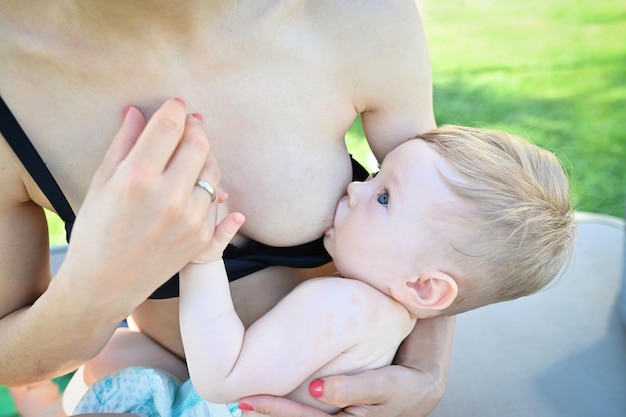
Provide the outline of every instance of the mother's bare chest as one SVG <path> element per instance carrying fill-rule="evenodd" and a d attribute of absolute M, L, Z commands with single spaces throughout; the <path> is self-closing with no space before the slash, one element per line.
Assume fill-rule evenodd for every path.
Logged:
<path fill-rule="evenodd" d="M 124 108 L 129 105 L 137 106 L 148 118 L 166 97 L 184 97 L 190 112 L 199 112 L 204 116 L 207 133 L 223 174 L 223 186 L 231 196 L 228 208 L 243 211 L 248 218 L 248 235 L 278 244 L 305 240 L 320 234 L 331 218 L 335 202 L 349 180 L 349 165 L 343 143 L 343 135 L 356 115 L 351 98 L 339 75 L 340 71 L 324 60 L 317 61 L 313 55 L 284 48 L 267 50 L 268 56 L 251 55 L 245 60 L 232 53 L 218 57 L 219 47 L 214 56 L 208 49 L 196 57 L 171 55 L 170 61 L 161 53 L 147 52 L 142 56 L 119 57 L 113 62 L 91 52 L 86 55 L 84 63 L 71 65 L 57 73 L 45 67 L 16 65 L 5 72 L 3 94 L 20 122 L 75 208 L 80 207 L 91 177 L 121 122 Z M 288 232 L 294 230 L 305 237 L 299 238 Z M 310 218 L 308 225 L 296 218 Z"/>

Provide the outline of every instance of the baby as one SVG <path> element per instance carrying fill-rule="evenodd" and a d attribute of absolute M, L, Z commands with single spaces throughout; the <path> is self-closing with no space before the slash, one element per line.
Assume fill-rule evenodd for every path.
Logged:
<path fill-rule="evenodd" d="M 513 135 L 464 127 L 446 126 L 407 141 L 388 154 L 377 173 L 363 182 L 350 183 L 346 195 L 338 203 L 333 223 L 325 232 L 324 244 L 335 263 L 339 276 L 311 279 L 298 286 L 265 315 L 245 330 L 234 308 L 221 256 L 222 250 L 243 222 L 242 214 L 232 214 L 216 229 L 215 244 L 181 272 L 181 329 L 192 385 L 202 398 L 214 403 L 238 402 L 241 398 L 261 393 L 287 397 L 332 413 L 338 410 L 316 400 L 321 376 L 359 372 L 390 364 L 402 340 L 409 334 L 417 320 L 443 314 L 452 315 L 493 303 L 510 300 L 539 291 L 558 274 L 573 250 L 576 229 L 567 178 L 554 155 Z M 250 404 L 241 403 L 240 409 L 251 410 Z"/>

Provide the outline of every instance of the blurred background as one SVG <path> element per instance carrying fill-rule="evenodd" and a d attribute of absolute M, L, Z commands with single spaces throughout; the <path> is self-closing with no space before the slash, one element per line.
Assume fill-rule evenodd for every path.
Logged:
<path fill-rule="evenodd" d="M 623 217 L 626 197 L 626 3 L 622 0 L 530 0 L 521 2 L 488 0 L 421 0 L 420 8 L 429 43 L 433 70 L 435 112 L 438 124 L 455 124 L 500 129 L 525 137 L 531 141 L 556 153 L 570 176 L 576 210 L 602 213 Z M 359 155 L 365 152 L 359 125 L 354 125 L 348 136 L 348 145 L 358 150 Z"/>
<path fill-rule="evenodd" d="M 501 0 L 418 0 L 430 47 L 433 71 L 435 111 L 438 124 L 457 124 L 506 130 L 525 137 L 535 143 L 556 153 L 569 174 L 577 210 L 601 213 L 623 217 L 626 197 L 626 2 L 622 0 L 527 0 L 522 2 Z M 359 160 L 368 161 L 367 148 L 358 119 L 346 136 L 347 145 Z M 64 229 L 56 216 L 49 214 L 52 245 L 64 243 Z M 0 386 L 0 417 L 17 416 L 5 389 Z"/>

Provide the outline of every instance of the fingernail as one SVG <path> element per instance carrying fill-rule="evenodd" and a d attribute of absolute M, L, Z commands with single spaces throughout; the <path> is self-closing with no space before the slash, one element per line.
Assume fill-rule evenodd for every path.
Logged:
<path fill-rule="evenodd" d="M 127 106 L 124 111 L 124 118 L 126 118 L 126 117 L 130 111 L 132 107 L 131 106 Z"/>
<path fill-rule="evenodd" d="M 179 102 L 185 106 L 186 106 L 186 102 L 181 98 L 177 97 L 173 99 Z"/>
<path fill-rule="evenodd" d="M 191 115 L 202 122 L 204 122 L 203 116 L 199 113 L 195 113 L 191 114 Z"/>
<path fill-rule="evenodd" d="M 246 403 L 239 403 L 238 407 L 240 410 L 249 411 L 254 411 L 254 408 L 250 405 Z"/>
<path fill-rule="evenodd" d="M 314 397 L 322 397 L 323 395 L 323 389 L 324 381 L 320 379 L 315 379 L 317 380 L 312 381 L 309 386 L 309 390 L 310 394 Z"/>

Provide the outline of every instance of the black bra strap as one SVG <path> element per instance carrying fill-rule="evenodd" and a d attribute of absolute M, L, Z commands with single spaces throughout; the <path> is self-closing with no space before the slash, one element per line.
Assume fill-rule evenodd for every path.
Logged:
<path fill-rule="evenodd" d="M 0 95 L 0 131 L 6 140 L 39 187 L 49 200 L 59 216 L 66 222 L 72 222 L 76 216 L 59 186 L 39 154 L 8 107 Z"/>

